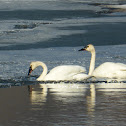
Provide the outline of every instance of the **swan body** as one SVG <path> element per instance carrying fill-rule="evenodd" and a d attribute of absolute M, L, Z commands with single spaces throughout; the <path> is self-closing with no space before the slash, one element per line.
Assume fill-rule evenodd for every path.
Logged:
<path fill-rule="evenodd" d="M 76 65 L 66 65 L 58 66 L 54 68 L 47 74 L 48 70 L 46 65 L 45 64 L 45 63 L 38 61 L 34 61 L 36 62 L 31 62 L 29 70 L 29 74 L 28 72 L 29 75 L 36 67 L 41 66 L 42 66 L 43 70 L 42 74 L 36 79 L 39 81 L 45 81 L 49 80 L 53 81 L 68 80 L 83 80 L 89 77 L 86 73 L 85 75 L 86 71 L 87 70 L 83 67 Z"/>
<path fill-rule="evenodd" d="M 44 80 L 83 80 L 86 76 L 86 74 L 83 74 L 86 72 L 85 68 L 77 65 L 61 65 L 63 66 L 58 66 L 54 68 L 46 75 Z"/>
<path fill-rule="evenodd" d="M 126 65 L 122 63 L 106 62 L 102 64 L 98 67 L 95 69 L 95 56 L 96 58 L 95 50 L 94 46 L 91 44 L 88 45 L 84 48 L 78 51 L 87 51 L 91 52 L 91 58 L 89 71 L 89 75 L 92 76 L 102 78 L 114 78 L 125 79 L 126 77 Z"/>
<path fill-rule="evenodd" d="M 99 77 L 112 78 L 116 78 L 125 79 L 126 77 L 126 65 L 121 63 L 106 62 L 100 65 L 100 66 L 95 69 L 92 75 L 92 76 Z"/>
<path fill-rule="evenodd" d="M 114 8 L 117 9 L 115 8 L 120 9 L 126 9 L 126 4 L 122 5 L 103 5 L 106 7 L 110 8 Z"/>

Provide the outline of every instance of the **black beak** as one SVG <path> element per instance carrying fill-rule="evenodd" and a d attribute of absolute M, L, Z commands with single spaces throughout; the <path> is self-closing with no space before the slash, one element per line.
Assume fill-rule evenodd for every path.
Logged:
<path fill-rule="evenodd" d="M 83 48 L 79 50 L 77 51 L 85 51 L 87 49 Z"/>
<path fill-rule="evenodd" d="M 30 67 L 28 73 L 28 77 L 30 75 L 33 70 L 32 71 L 32 67 Z"/>

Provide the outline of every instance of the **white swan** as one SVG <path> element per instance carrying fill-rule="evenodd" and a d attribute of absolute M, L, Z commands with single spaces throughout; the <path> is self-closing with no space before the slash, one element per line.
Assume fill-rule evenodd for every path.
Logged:
<path fill-rule="evenodd" d="M 95 50 L 94 46 L 91 44 L 88 45 L 84 48 L 78 51 L 83 51 L 85 50 L 91 52 L 91 58 L 89 71 L 89 75 L 90 75 L 101 78 L 110 78 L 125 79 L 126 77 L 126 65 L 121 63 L 107 62 L 106 62 L 102 64 L 94 70 L 95 66 L 95 56 L 96 58 Z"/>
<path fill-rule="evenodd" d="M 38 61 L 35 61 L 30 63 L 30 66 L 28 74 L 29 76 L 30 74 L 33 70 L 39 66 L 42 66 L 43 70 L 42 74 L 36 79 L 39 81 L 43 81 L 50 80 L 54 81 L 65 80 L 83 80 L 88 78 L 90 76 L 84 73 L 86 72 L 85 68 L 77 65 L 66 65 L 58 66 L 54 68 L 47 74 L 48 69 L 47 68 L 46 64 L 42 62 Z"/>

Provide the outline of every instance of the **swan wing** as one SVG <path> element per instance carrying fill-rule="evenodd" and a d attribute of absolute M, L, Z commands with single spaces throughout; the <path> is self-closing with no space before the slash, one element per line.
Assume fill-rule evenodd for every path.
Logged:
<path fill-rule="evenodd" d="M 58 66 L 54 68 L 46 75 L 45 80 L 70 80 L 74 79 L 73 76 L 81 73 L 86 73 L 86 69 L 83 67 L 76 65 L 61 65 L 63 66 Z"/>
<path fill-rule="evenodd" d="M 82 73 L 74 75 L 73 76 L 73 80 L 76 80 L 81 81 L 89 78 L 90 76 L 90 75 Z"/>
<path fill-rule="evenodd" d="M 116 66 L 118 66 L 119 70 L 124 71 L 126 71 L 126 65 L 122 63 L 116 63 Z"/>
<path fill-rule="evenodd" d="M 93 76 L 100 77 L 115 78 L 126 78 L 126 65 L 121 63 L 106 62 L 102 64 L 94 70 L 93 75 Z"/>
<path fill-rule="evenodd" d="M 61 65 L 63 66 L 58 66 L 52 69 L 49 73 L 59 73 L 63 75 L 63 74 L 67 75 L 65 74 L 76 73 L 83 73 L 81 72 L 85 73 L 86 71 L 87 70 L 83 67 L 76 65 Z"/>

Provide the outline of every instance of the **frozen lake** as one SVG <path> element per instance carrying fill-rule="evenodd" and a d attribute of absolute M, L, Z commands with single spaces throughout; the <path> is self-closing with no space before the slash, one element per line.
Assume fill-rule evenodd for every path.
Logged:
<path fill-rule="evenodd" d="M 94 45 L 96 50 L 96 67 L 105 62 L 118 62 L 126 64 L 126 34 L 125 36 L 126 18 L 125 1 L 113 0 L 105 0 L 101 1 L 97 0 L 41 0 L 32 1 L 32 0 L 23 1 L 7 0 L 9 1 L 0 0 L 0 79 L 0 97 L 1 101 L 0 106 L 0 126 L 52 126 L 75 126 L 79 125 L 97 126 L 106 125 L 117 126 L 119 125 L 124 126 L 126 116 L 125 112 L 126 100 L 125 101 L 126 93 L 126 81 L 124 80 L 87 80 L 79 82 L 46 82 L 48 83 L 40 82 L 36 82 L 36 78 L 41 74 L 42 70 L 40 67 L 33 71 L 30 77 L 27 76 L 30 62 L 35 61 L 43 61 L 47 66 L 49 70 L 60 65 L 77 65 L 84 66 L 88 73 L 91 54 L 87 52 L 79 52 L 78 50 L 90 43 Z M 32 85 L 33 91 L 29 93 L 28 85 Z"/>

